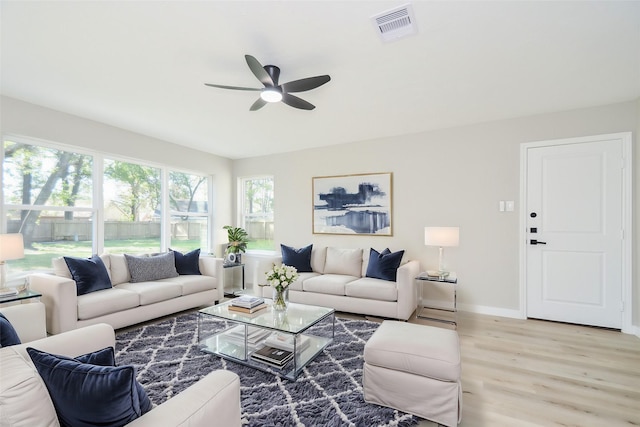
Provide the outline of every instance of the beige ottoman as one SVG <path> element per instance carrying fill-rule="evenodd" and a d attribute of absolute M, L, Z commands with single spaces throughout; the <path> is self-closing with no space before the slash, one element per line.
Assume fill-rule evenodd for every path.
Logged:
<path fill-rule="evenodd" d="M 365 401 L 403 411 L 450 427 L 455 426 L 460 422 L 462 401 L 460 346 L 457 331 L 396 321 L 384 321 L 366 344 L 364 350 L 364 360 L 363 383 Z"/>

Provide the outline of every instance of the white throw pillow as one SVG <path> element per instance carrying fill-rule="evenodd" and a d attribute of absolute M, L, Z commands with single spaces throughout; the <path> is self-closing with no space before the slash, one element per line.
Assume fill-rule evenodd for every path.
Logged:
<path fill-rule="evenodd" d="M 45 385 L 35 368 L 28 363 L 23 357 L 16 353 L 14 349 L 8 347 L 1 349 L 0 361 L 1 367 L 0 372 L 0 394 L 2 398 L 2 408 L 0 412 L 0 426 L 29 426 L 58 427 L 59 423 L 56 412 Z"/>
<path fill-rule="evenodd" d="M 331 247 L 327 247 L 326 260 L 324 271 L 324 274 L 342 274 L 357 277 L 361 277 L 362 271 L 362 249 L 344 249 Z"/>

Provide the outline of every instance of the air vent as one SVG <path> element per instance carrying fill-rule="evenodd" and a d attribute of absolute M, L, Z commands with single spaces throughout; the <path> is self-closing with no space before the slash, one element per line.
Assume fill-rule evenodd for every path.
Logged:
<path fill-rule="evenodd" d="M 392 9 L 375 16 L 371 18 L 378 34 L 384 42 L 395 40 L 417 33 L 415 18 L 411 4 L 407 4 L 398 8 Z"/>

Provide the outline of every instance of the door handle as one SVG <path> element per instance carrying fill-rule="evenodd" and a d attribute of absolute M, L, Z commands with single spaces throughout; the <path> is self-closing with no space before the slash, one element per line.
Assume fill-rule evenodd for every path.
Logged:
<path fill-rule="evenodd" d="M 547 242 L 539 241 L 535 239 L 531 239 L 530 242 L 531 245 L 536 245 L 540 244 L 545 245 L 547 244 Z"/>

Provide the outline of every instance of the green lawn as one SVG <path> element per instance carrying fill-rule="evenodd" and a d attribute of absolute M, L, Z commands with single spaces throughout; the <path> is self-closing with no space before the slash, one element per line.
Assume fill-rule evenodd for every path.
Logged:
<path fill-rule="evenodd" d="M 91 241 L 58 241 L 54 242 L 48 242 L 34 243 L 33 248 L 25 248 L 25 258 L 20 260 L 10 261 L 10 267 L 11 271 L 25 271 L 51 268 L 51 259 L 58 256 L 89 257 L 92 255 L 92 246 Z M 128 253 L 132 254 L 151 253 L 160 252 L 159 240 L 155 238 L 143 239 L 117 240 L 105 241 L 105 252 L 114 253 Z M 173 242 L 171 248 L 183 252 L 187 252 L 197 248 L 201 245 L 199 240 L 181 240 Z"/>
<path fill-rule="evenodd" d="M 34 243 L 33 248 L 25 248 L 25 259 L 10 261 L 8 265 L 11 272 L 51 269 L 51 259 L 58 256 L 89 257 L 93 254 L 91 241 L 68 241 L 63 241 Z M 160 252 L 159 240 L 155 238 L 143 239 L 113 240 L 105 241 L 105 252 L 114 253 L 125 253 L 136 254 Z M 200 240 L 181 240 L 173 242 L 171 248 L 184 253 L 200 247 Z M 263 250 L 273 250 L 273 241 L 265 240 L 253 240 L 248 244 L 248 249 Z"/>

